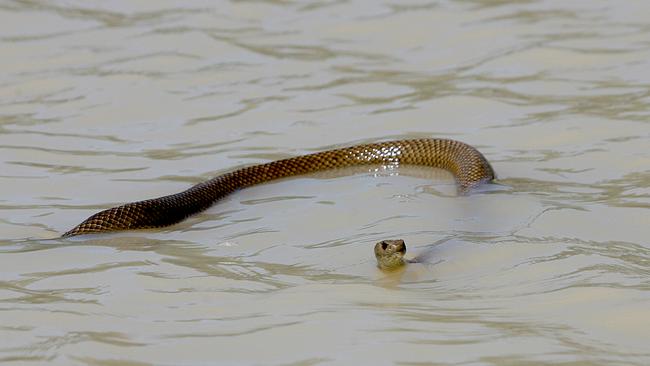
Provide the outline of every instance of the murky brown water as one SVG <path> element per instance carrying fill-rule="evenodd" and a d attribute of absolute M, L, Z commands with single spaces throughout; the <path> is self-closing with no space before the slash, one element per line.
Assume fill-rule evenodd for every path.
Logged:
<path fill-rule="evenodd" d="M 79 365 L 541 365 L 650 365 L 650 4 L 646 1 L 265 1 L 105 2 L 6 0 L 0 6 L 0 363 Z M 234 167 L 355 143 L 422 136 L 456 138 L 478 147 L 491 160 L 503 186 L 466 197 L 455 197 L 451 176 L 418 168 L 351 170 L 286 180 L 242 191 L 186 222 L 164 230 L 122 233 L 67 240 L 50 240 L 98 210 L 121 203 L 175 192 Z M 405 238 L 413 255 L 429 252 L 431 261 L 388 276 L 374 268 L 372 243 L 387 236 Z"/>

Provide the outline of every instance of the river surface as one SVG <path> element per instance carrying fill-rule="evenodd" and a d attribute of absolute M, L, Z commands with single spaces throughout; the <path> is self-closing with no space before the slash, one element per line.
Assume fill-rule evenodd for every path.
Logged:
<path fill-rule="evenodd" d="M 453 1 L 73 1 L 0 0 L 0 362 L 4 365 L 570 365 L 650 365 L 650 1 L 479 0 Z M 126 202 L 174 193 L 233 168 L 358 143 L 417 137 L 454 138 L 476 146 L 491 161 L 499 180 L 468 196 L 458 196 L 450 173 L 417 167 L 367 167 L 314 174 L 258 186 L 235 193 L 203 213 L 166 229 L 55 239 L 93 213 Z M 382 238 L 404 238 L 411 257 L 426 254 L 428 261 L 391 274 L 377 270 L 371 248 Z"/>

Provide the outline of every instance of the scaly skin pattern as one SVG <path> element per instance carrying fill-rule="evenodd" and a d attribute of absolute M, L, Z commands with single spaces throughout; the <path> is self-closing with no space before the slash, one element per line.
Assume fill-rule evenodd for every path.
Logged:
<path fill-rule="evenodd" d="M 353 166 L 386 164 L 397 165 L 402 164 L 427 166 L 449 170 L 455 177 L 458 185 L 459 193 L 463 194 L 475 186 L 493 180 L 495 176 L 492 168 L 483 155 L 476 149 L 464 143 L 448 139 L 416 139 L 392 141 L 359 145 L 289 158 L 239 169 L 198 184 L 182 192 L 161 197 L 130 203 L 102 211 L 93 215 L 71 230 L 65 233 L 62 237 L 113 231 L 163 227 L 177 223 L 192 215 L 205 210 L 218 200 L 239 189 L 281 178 L 325 170 Z"/>
<path fill-rule="evenodd" d="M 384 240 L 377 243 L 374 248 L 374 252 L 377 262 L 379 268 L 386 271 L 390 271 L 398 269 L 402 267 L 407 263 L 404 258 L 406 251 L 406 246 L 404 241 L 400 239 L 395 239 L 393 240 Z"/>

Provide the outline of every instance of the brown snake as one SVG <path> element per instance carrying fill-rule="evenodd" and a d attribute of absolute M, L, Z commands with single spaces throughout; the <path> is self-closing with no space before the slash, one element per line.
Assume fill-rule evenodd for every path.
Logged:
<path fill-rule="evenodd" d="M 493 169 L 483 155 L 476 149 L 462 142 L 446 139 L 414 139 L 365 144 L 294 157 L 238 169 L 198 184 L 182 192 L 161 197 L 130 203 L 102 211 L 93 215 L 71 230 L 65 233 L 63 237 L 112 231 L 162 227 L 177 223 L 192 215 L 207 209 L 216 201 L 237 190 L 276 179 L 330 169 L 361 165 L 378 164 L 405 164 L 420 165 L 446 169 L 454 174 L 461 194 L 482 183 L 491 181 L 494 177 Z"/>

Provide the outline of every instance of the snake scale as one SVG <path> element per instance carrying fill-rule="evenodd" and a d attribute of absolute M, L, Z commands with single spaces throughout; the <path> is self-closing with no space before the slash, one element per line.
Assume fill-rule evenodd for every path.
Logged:
<path fill-rule="evenodd" d="M 428 166 L 447 170 L 454 174 L 461 194 L 482 183 L 491 181 L 494 177 L 493 169 L 483 155 L 476 149 L 464 143 L 448 139 L 411 139 L 365 144 L 304 155 L 238 169 L 195 185 L 183 192 L 146 200 L 129 203 L 96 213 L 63 235 L 67 237 L 78 235 L 123 230 L 163 227 L 177 223 L 192 215 L 205 210 L 218 200 L 239 189 L 281 178 L 330 169 L 361 165 L 389 164 L 394 165 L 404 164 Z"/>

